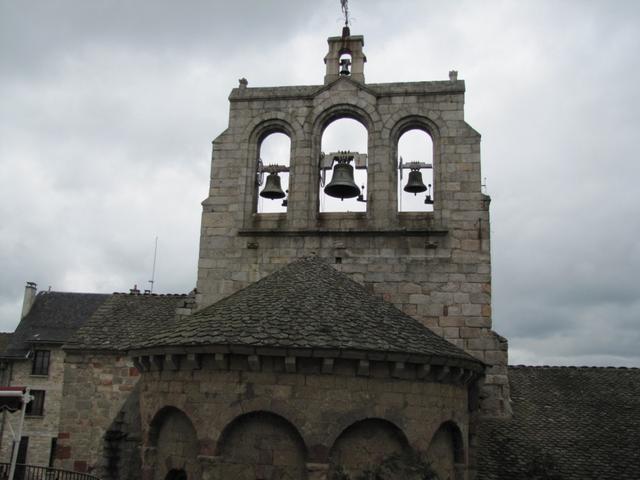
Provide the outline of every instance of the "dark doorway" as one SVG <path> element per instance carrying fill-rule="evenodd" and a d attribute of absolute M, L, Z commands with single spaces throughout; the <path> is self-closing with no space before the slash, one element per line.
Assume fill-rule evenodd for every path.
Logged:
<path fill-rule="evenodd" d="M 171 469 L 173 470 L 170 470 L 165 478 L 165 480 L 187 480 L 187 475 L 185 471 L 181 469 L 180 470 L 176 469 Z"/>

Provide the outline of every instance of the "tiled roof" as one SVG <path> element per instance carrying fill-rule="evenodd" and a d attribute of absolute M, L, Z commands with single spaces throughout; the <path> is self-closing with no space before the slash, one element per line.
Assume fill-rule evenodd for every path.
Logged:
<path fill-rule="evenodd" d="M 10 340 L 13 334 L 9 332 L 0 332 L 0 356 L 4 353 L 8 346 Z"/>
<path fill-rule="evenodd" d="M 72 335 L 109 296 L 105 294 L 58 292 L 39 292 L 29 312 L 20 322 L 10 340 L 6 354 L 12 356 L 20 356 L 27 352 L 29 342 L 42 342 L 63 343 Z"/>
<path fill-rule="evenodd" d="M 155 329 L 158 333 L 137 345 L 138 349 L 164 346 L 229 345 L 264 347 L 369 351 L 455 358 L 480 364 L 477 360 L 433 332 L 389 303 L 370 293 L 363 287 L 319 258 L 307 257 L 296 261 L 240 291 L 174 324 L 173 328 Z"/>
<path fill-rule="evenodd" d="M 509 367 L 509 376 L 511 387 L 513 418 L 509 420 L 489 420 L 482 423 L 479 429 L 479 478 L 483 480 L 506 480 L 536 478 L 554 480 L 576 480 L 595 479 L 640 480 L 640 369 L 571 367 Z"/>
<path fill-rule="evenodd" d="M 97 309 L 90 319 L 66 344 L 66 348 L 96 349 L 109 350 L 127 350 L 131 345 L 146 340 L 151 334 L 163 329 L 165 325 L 172 322 L 176 314 L 176 308 L 183 306 L 189 298 L 185 295 L 168 295 L 115 293 Z"/>

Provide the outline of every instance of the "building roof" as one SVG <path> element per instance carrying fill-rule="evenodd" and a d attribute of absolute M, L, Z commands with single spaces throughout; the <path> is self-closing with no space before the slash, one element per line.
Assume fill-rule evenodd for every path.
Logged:
<path fill-rule="evenodd" d="M 36 295 L 33 305 L 27 314 L 20 322 L 9 342 L 5 355 L 19 357 L 24 356 L 32 343 L 64 343 L 90 316 L 109 296 L 105 294 L 61 292 L 41 292 Z"/>
<path fill-rule="evenodd" d="M 296 261 L 238 292 L 162 330 L 137 345 L 137 349 L 176 346 L 223 345 L 301 349 L 362 351 L 406 354 L 423 357 L 439 357 L 454 358 L 479 365 L 480 362 L 433 332 L 389 303 L 370 293 L 362 286 L 332 267 L 324 260 L 314 257 L 308 257 Z"/>
<path fill-rule="evenodd" d="M 140 343 L 172 321 L 176 314 L 176 308 L 184 306 L 185 301 L 191 300 L 187 295 L 168 295 L 115 293 L 99 307 L 88 321 L 66 343 L 65 348 L 112 350 L 128 350 L 132 344 Z"/>
<path fill-rule="evenodd" d="M 535 478 L 554 480 L 602 479 L 637 480 L 640 476 L 640 369 L 572 367 L 519 367 L 509 367 L 513 416 L 511 420 L 485 420 L 479 427 L 479 478 L 486 480 L 505 480 Z"/>
<path fill-rule="evenodd" d="M 10 332 L 0 332 L 0 356 L 2 356 L 7 348 L 11 338 L 13 334 Z"/>

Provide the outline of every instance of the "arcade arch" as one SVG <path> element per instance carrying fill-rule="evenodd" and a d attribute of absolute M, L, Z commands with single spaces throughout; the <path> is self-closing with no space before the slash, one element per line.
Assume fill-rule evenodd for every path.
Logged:
<path fill-rule="evenodd" d="M 325 153 L 324 159 L 321 163 L 319 194 L 319 212 L 362 212 L 366 211 L 367 168 L 368 138 L 368 132 L 366 126 L 357 119 L 345 117 L 336 118 L 326 125 L 322 132 L 321 141 L 321 152 Z M 347 163 L 353 168 L 353 180 L 360 192 L 361 197 L 356 196 L 342 199 L 333 197 L 325 193 L 325 187 L 331 183 L 334 178 L 336 162 L 332 162 L 333 158 L 332 154 L 338 152 L 348 152 L 360 154 Z"/>

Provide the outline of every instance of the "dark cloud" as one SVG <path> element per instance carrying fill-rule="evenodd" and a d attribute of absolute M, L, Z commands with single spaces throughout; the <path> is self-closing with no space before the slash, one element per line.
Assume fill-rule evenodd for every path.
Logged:
<path fill-rule="evenodd" d="M 210 141 L 227 126 L 228 93 L 244 75 L 252 86 L 322 83 L 326 37 L 340 32 L 339 2 L 243 1 L 92 1 L 12 2 L 0 0 L 0 266 L 0 319 L 5 330 L 13 329 L 18 319 L 24 280 L 36 280 L 42 288 L 83 291 L 122 291 L 150 280 L 155 235 L 159 236 L 157 291 L 186 292 L 195 285 L 200 207 L 208 189 Z M 640 71 L 635 57 L 640 49 L 640 4 L 633 1 L 426 2 L 419 0 L 394 2 L 352 0 L 353 32 L 365 34 L 367 82 L 446 79 L 448 70 L 457 69 L 467 83 L 466 120 L 483 135 L 483 171 L 492 199 L 493 296 L 495 329 L 509 338 L 514 363 L 640 365 L 640 287 L 640 223 L 636 195 L 640 170 L 635 143 L 640 126 Z"/>

